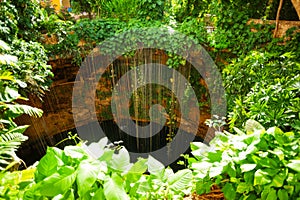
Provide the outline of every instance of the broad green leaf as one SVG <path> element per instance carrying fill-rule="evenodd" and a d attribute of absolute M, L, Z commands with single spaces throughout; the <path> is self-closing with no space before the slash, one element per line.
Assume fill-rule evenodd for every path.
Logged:
<path fill-rule="evenodd" d="M 257 164 L 242 164 L 240 167 L 242 172 L 247 172 L 252 170 L 255 169 L 256 165 Z"/>
<path fill-rule="evenodd" d="M 46 155 L 43 157 L 42 158 L 37 166 L 38 175 L 39 174 L 40 174 L 46 177 L 48 177 L 54 173 L 57 172 L 58 166 L 60 162 L 59 158 L 54 154 L 51 148 L 48 148 L 47 151 Z"/>
<path fill-rule="evenodd" d="M 127 195 L 123 185 L 123 181 L 121 177 L 119 177 L 119 175 L 113 172 L 112 177 L 109 177 L 108 180 L 105 181 L 104 186 L 104 191 L 105 199 L 110 200 L 128 200 L 130 199 L 128 195 Z"/>
<path fill-rule="evenodd" d="M 231 199 L 229 200 L 234 199 L 235 199 L 236 195 L 236 191 L 234 186 L 232 186 L 234 185 L 230 183 L 226 183 L 224 187 L 222 188 L 222 192 L 223 192 L 226 199 Z"/>
<path fill-rule="evenodd" d="M 190 146 L 191 150 L 194 151 L 198 150 L 199 149 L 204 151 L 205 150 L 209 148 L 210 147 L 205 144 L 206 143 L 199 142 L 192 142 Z"/>
<path fill-rule="evenodd" d="M 133 165 L 128 172 L 128 173 L 143 174 L 145 171 L 146 173 L 147 167 L 147 159 L 142 158 L 138 158 L 138 161 L 133 164 Z"/>
<path fill-rule="evenodd" d="M 292 196 L 294 192 L 294 188 L 295 189 L 293 185 L 284 185 L 284 189 Z"/>
<path fill-rule="evenodd" d="M 84 159 L 88 157 L 88 155 L 84 150 L 82 147 L 78 146 L 66 146 L 64 149 L 64 153 L 65 155 L 74 159 L 76 159 L 80 160 Z"/>
<path fill-rule="evenodd" d="M 279 199 L 280 200 L 289 200 L 288 192 L 284 189 L 279 189 L 277 194 Z"/>
<path fill-rule="evenodd" d="M 67 167 L 62 167 L 58 173 L 55 173 L 50 176 L 46 178 L 41 182 L 39 184 L 37 188 L 36 187 L 36 192 L 44 196 L 51 197 L 53 197 L 59 194 L 63 194 L 69 190 L 72 186 L 75 181 L 76 177 L 76 172 L 74 169 Z"/>
<path fill-rule="evenodd" d="M 254 175 L 254 184 L 253 184 L 254 186 L 259 185 L 264 185 L 271 182 L 271 180 L 269 176 L 268 177 L 268 173 L 265 172 L 260 169 L 256 171 Z"/>
<path fill-rule="evenodd" d="M 276 190 L 275 189 L 271 189 L 271 190 L 267 196 L 266 200 L 273 200 L 277 199 Z"/>
<path fill-rule="evenodd" d="M 300 160 L 290 160 L 290 161 L 286 166 L 290 168 L 291 169 L 295 170 L 296 172 L 300 173 Z"/>
<path fill-rule="evenodd" d="M 104 154 L 105 150 L 105 148 L 108 142 L 108 138 L 107 137 L 103 137 L 105 138 L 101 138 L 97 143 L 92 143 L 88 146 L 85 145 L 85 144 L 82 146 L 86 152 L 87 152 L 91 155 L 97 158 L 99 158 Z"/>
<path fill-rule="evenodd" d="M 181 191 L 187 188 L 190 184 L 192 180 L 192 172 L 188 169 L 184 169 L 177 172 L 168 179 L 169 188 L 174 191 Z"/>
<path fill-rule="evenodd" d="M 238 135 L 245 135 L 245 133 L 236 127 L 233 127 L 233 129 L 237 134 Z"/>
<path fill-rule="evenodd" d="M 242 183 L 239 183 L 236 190 L 237 192 L 242 194 L 244 193 L 248 193 L 248 192 L 253 190 L 253 188 L 251 184 L 248 184 L 244 182 L 240 182 Z"/>
<path fill-rule="evenodd" d="M 78 189 L 78 195 L 80 196 L 84 196 L 86 192 L 90 191 L 95 182 L 96 182 L 98 174 L 101 170 L 102 167 L 100 161 L 96 160 L 91 161 L 85 160 L 84 160 L 79 164 L 78 169 L 78 171 L 76 180 Z"/>
<path fill-rule="evenodd" d="M 273 150 L 275 151 L 269 150 L 267 151 L 277 156 L 281 162 L 284 158 L 284 152 L 281 150 L 277 148 L 275 149 Z"/>
<path fill-rule="evenodd" d="M 272 185 L 276 187 L 282 187 L 284 183 L 285 179 L 286 180 L 288 173 L 288 169 L 284 168 L 286 169 L 280 172 L 274 176 L 272 181 Z"/>
<path fill-rule="evenodd" d="M 212 162 L 220 162 L 222 159 L 222 152 L 220 151 L 216 151 L 218 152 L 210 152 L 207 154 L 207 158 L 211 161 L 210 162 L 214 163 Z"/>
<path fill-rule="evenodd" d="M 98 158 L 100 161 L 109 162 L 112 158 L 112 157 L 114 154 L 114 150 L 110 149 L 105 149 L 103 154 Z"/>
<path fill-rule="evenodd" d="M 149 156 L 147 164 L 148 162 L 148 170 L 150 173 L 151 174 L 156 176 L 162 178 L 163 174 L 165 170 L 165 166 L 160 162 L 154 158 L 150 155 Z"/>
<path fill-rule="evenodd" d="M 143 195 L 147 194 L 151 189 L 150 183 L 149 182 L 146 177 L 147 176 L 141 176 L 139 180 L 137 182 L 137 186 L 138 188 L 136 189 L 136 193 Z"/>
<path fill-rule="evenodd" d="M 260 123 L 254 120 L 250 119 L 246 121 L 246 125 L 245 127 L 247 134 L 251 134 L 255 132 L 256 131 L 264 131 L 265 129 Z"/>
<path fill-rule="evenodd" d="M 113 154 L 112 159 L 110 165 L 111 168 L 119 172 L 123 172 L 125 173 L 131 168 L 132 164 L 131 162 L 130 164 L 130 157 L 128 152 L 124 147 L 119 150 L 118 154 Z"/>
<path fill-rule="evenodd" d="M 100 200 L 105 199 L 103 188 L 99 187 L 101 188 L 97 189 L 97 190 L 92 198 L 92 200 Z"/>
<path fill-rule="evenodd" d="M 52 200 L 75 200 L 74 191 L 75 190 L 71 188 L 71 189 L 66 192 L 66 193 L 62 195 L 63 194 L 60 194 L 54 197 Z"/>
<path fill-rule="evenodd" d="M 213 178 L 221 174 L 223 170 L 223 166 L 221 165 L 219 166 L 215 166 L 210 168 L 209 171 L 209 177 L 212 178 Z"/>

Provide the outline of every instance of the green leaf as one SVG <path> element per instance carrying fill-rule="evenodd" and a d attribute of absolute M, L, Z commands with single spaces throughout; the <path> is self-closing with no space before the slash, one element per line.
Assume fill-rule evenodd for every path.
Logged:
<path fill-rule="evenodd" d="M 128 151 L 123 147 L 119 150 L 118 154 L 114 154 L 112 157 L 111 163 L 110 166 L 111 168 L 117 171 L 126 173 L 132 167 L 132 163 L 130 163 L 130 157 Z"/>
<path fill-rule="evenodd" d="M 104 185 L 104 191 L 105 199 L 110 200 L 128 200 L 130 199 L 128 195 L 127 195 L 123 185 L 123 181 L 122 178 L 117 175 L 119 174 L 113 173 L 111 178 L 110 176 L 105 182 Z"/>
<path fill-rule="evenodd" d="M 207 156 L 211 163 L 212 161 L 212 163 L 215 162 L 220 162 L 222 159 L 222 152 L 220 151 L 216 152 L 209 152 Z"/>
<path fill-rule="evenodd" d="M 279 189 L 278 191 L 278 195 L 277 193 L 279 200 L 289 200 L 288 192 L 284 189 Z"/>
<path fill-rule="evenodd" d="M 223 166 L 221 165 L 222 166 L 211 167 L 209 170 L 209 177 L 212 178 L 217 176 L 221 174 L 223 170 Z"/>
<path fill-rule="evenodd" d="M 267 151 L 277 156 L 281 162 L 284 158 L 284 152 L 281 150 L 277 148 L 275 149 L 272 151 L 273 150 L 269 150 Z"/>
<path fill-rule="evenodd" d="M 69 190 L 72 186 L 75 181 L 76 177 L 76 172 L 73 168 L 69 167 L 62 167 L 58 173 L 55 173 L 50 176 L 46 178 L 41 182 L 39 184 L 37 188 L 36 187 L 36 192 L 37 192 L 41 195 L 49 197 L 53 197 L 59 194 L 63 194 Z"/>
<path fill-rule="evenodd" d="M 30 126 L 28 125 L 24 125 L 22 126 L 18 126 L 15 128 L 11 129 L 7 132 L 4 134 L 9 134 L 18 133 L 23 134 L 25 130 Z"/>
<path fill-rule="evenodd" d="M 64 153 L 65 155 L 74 159 L 82 160 L 88 158 L 88 154 L 86 153 L 82 147 L 78 146 L 66 146 L 64 149 Z"/>
<path fill-rule="evenodd" d="M 15 81 L 15 79 L 13 75 L 12 76 L 12 72 L 8 71 L 4 71 L 0 70 L 0 80 Z"/>
<path fill-rule="evenodd" d="M 232 186 L 234 185 L 230 183 L 226 183 L 224 187 L 222 188 L 222 192 L 223 192 L 226 199 L 231 199 L 229 200 L 234 199 L 235 199 L 236 195 L 236 191 L 234 186 Z"/>
<path fill-rule="evenodd" d="M 169 188 L 174 191 L 177 192 L 181 191 L 187 188 L 190 184 L 192 180 L 192 172 L 188 169 L 184 169 L 177 172 L 168 179 Z"/>
<path fill-rule="evenodd" d="M 84 160 L 79 164 L 78 169 L 78 171 L 76 180 L 78 189 L 78 195 L 82 197 L 83 196 L 89 191 L 93 188 L 92 187 L 96 181 L 97 179 L 98 174 L 101 170 L 102 167 L 100 161 L 96 160 L 91 161 L 85 160 Z"/>
<path fill-rule="evenodd" d="M 104 152 L 99 158 L 100 161 L 109 162 L 112 158 L 112 157 L 114 154 L 114 150 L 110 149 L 104 149 Z"/>
<path fill-rule="evenodd" d="M 282 187 L 284 183 L 284 182 L 286 179 L 288 174 L 288 170 L 286 169 L 283 171 L 282 171 L 274 176 L 272 181 L 272 185 L 276 187 Z"/>
<path fill-rule="evenodd" d="M 57 171 L 58 166 L 60 162 L 59 158 L 55 156 L 52 149 L 51 148 L 47 148 L 47 152 L 45 156 L 43 157 L 42 158 L 37 166 L 38 175 L 39 174 L 40 174 L 46 177 L 50 176 L 51 175 Z"/>
<path fill-rule="evenodd" d="M 150 173 L 151 174 L 162 178 L 162 176 L 165 170 L 165 166 L 157 160 L 150 155 L 149 156 L 147 164 L 148 162 L 148 170 Z"/>
<path fill-rule="evenodd" d="M 290 161 L 286 166 L 290 168 L 291 169 L 292 169 L 297 172 L 300 173 L 300 160 L 290 160 Z"/>
<path fill-rule="evenodd" d="M 264 131 L 265 129 L 261 124 L 254 120 L 250 119 L 246 121 L 246 125 L 245 127 L 247 134 L 251 134 L 255 132 L 256 131 Z"/>
<path fill-rule="evenodd" d="M 9 116 L 12 116 L 16 117 L 22 114 L 28 114 L 29 116 L 40 117 L 42 116 L 43 112 L 42 110 L 37 108 L 26 105 L 14 104 L 6 104 L 6 106 L 8 109 L 9 110 L 5 112 L 7 112 Z"/>
<path fill-rule="evenodd" d="M 276 200 L 277 199 L 276 190 L 275 189 L 271 189 L 271 190 L 267 196 L 266 200 Z"/>
<path fill-rule="evenodd" d="M 92 200 L 98 200 L 105 199 L 105 195 L 104 194 L 103 188 L 99 187 L 101 188 L 97 189 L 93 197 L 92 196 Z"/>
<path fill-rule="evenodd" d="M 242 164 L 240 167 L 242 172 L 247 172 L 252 170 L 255 169 L 256 165 L 257 164 Z"/>
<path fill-rule="evenodd" d="M 236 191 L 241 194 L 245 193 L 249 193 L 248 192 L 253 190 L 253 188 L 251 184 L 248 184 L 244 182 L 242 182 L 238 184 Z"/>
<path fill-rule="evenodd" d="M 271 182 L 271 180 L 268 175 L 269 174 L 265 172 L 260 169 L 256 171 L 254 175 L 254 184 L 253 184 L 254 186 L 259 185 L 264 185 Z"/>
<path fill-rule="evenodd" d="M 13 87 L 6 86 L 3 91 L 3 88 L 0 88 L 1 89 L 0 92 L 0 101 L 5 102 L 11 102 L 19 98 L 20 96 L 20 94 L 19 94 L 17 89 L 15 88 L 11 88 Z"/>
<path fill-rule="evenodd" d="M 147 159 L 142 158 L 138 158 L 138 161 L 133 164 L 133 165 L 128 172 L 128 173 L 143 174 L 145 171 L 146 173 L 147 167 Z"/>

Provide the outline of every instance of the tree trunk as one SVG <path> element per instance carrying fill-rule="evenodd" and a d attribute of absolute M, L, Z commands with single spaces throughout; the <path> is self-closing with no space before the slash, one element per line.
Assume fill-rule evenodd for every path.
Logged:
<path fill-rule="evenodd" d="M 283 0 L 280 0 L 280 1 L 277 12 L 276 19 L 276 27 L 275 28 L 273 37 L 275 38 L 276 37 L 279 25 L 280 12 L 282 8 L 283 2 Z"/>
<path fill-rule="evenodd" d="M 291 0 L 292 3 L 298 15 L 300 21 L 300 0 Z"/>

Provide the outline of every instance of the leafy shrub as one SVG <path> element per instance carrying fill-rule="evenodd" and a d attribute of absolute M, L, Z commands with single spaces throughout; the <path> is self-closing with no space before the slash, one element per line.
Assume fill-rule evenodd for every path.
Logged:
<path fill-rule="evenodd" d="M 299 199 L 300 191 L 300 132 L 282 132 L 278 127 L 273 127 L 266 130 L 257 122 L 249 119 L 246 124 L 245 132 L 235 128 L 237 134 L 233 134 L 226 132 L 218 132 L 215 138 L 210 142 L 209 146 L 202 143 L 191 143 L 192 153 L 195 158 L 189 158 L 190 167 L 193 171 L 194 177 L 196 184 L 195 188 L 197 192 L 201 194 L 209 191 L 213 184 L 221 187 L 226 199 L 242 199 L 253 200 L 257 199 L 266 200 L 277 199 L 282 200 L 295 199 Z"/>
<path fill-rule="evenodd" d="M 188 191 L 192 178 L 191 170 L 185 169 L 174 174 L 171 169 L 165 169 L 165 167 L 151 156 L 147 159 L 140 159 L 135 163 L 131 163 L 128 151 L 122 147 L 107 144 L 107 138 L 103 138 L 97 143 L 92 144 L 98 151 L 97 159 L 93 156 L 87 153 L 88 152 L 84 146 L 67 146 L 63 150 L 53 147 L 49 147 L 46 154 L 40 161 L 36 168 L 34 183 L 26 188 L 24 195 L 24 199 L 46 199 L 50 198 L 59 199 L 131 199 L 169 199 L 182 197 Z M 144 175 L 148 168 L 150 175 Z"/>
<path fill-rule="evenodd" d="M 15 75 L 6 69 L 6 66 L 17 66 L 17 57 L 7 54 L 0 54 L 0 68 L 1 66 L 0 75 L 0 159 L 0 170 L 7 170 L 20 161 L 15 152 L 23 141 L 27 140 L 27 137 L 21 134 L 26 130 L 28 126 L 18 126 L 13 120 L 17 117 L 23 114 L 27 114 L 33 116 L 40 117 L 42 113 L 41 109 L 34 108 L 30 106 L 16 103 L 18 99 L 27 100 L 27 99 L 21 96 L 18 91 L 18 86 L 22 88 L 26 87 L 26 83 L 22 80 L 17 79 Z M 11 49 L 7 44 L 0 40 L 0 50 L 5 50 L 7 51 Z"/>
<path fill-rule="evenodd" d="M 225 67 L 223 71 L 224 84 L 226 89 L 228 104 L 230 127 L 242 127 L 245 121 L 250 118 L 258 121 L 266 126 L 277 126 L 287 131 L 291 129 L 299 129 L 299 85 L 300 79 L 299 75 L 300 68 L 300 64 L 297 60 L 297 56 L 289 52 L 279 55 L 272 53 L 262 53 L 254 51 L 242 59 L 238 59 L 231 64 Z"/>

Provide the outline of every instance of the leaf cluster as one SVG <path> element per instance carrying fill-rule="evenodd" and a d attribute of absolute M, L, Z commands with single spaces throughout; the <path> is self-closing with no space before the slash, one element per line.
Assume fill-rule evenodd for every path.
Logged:
<path fill-rule="evenodd" d="M 181 198 L 187 192 L 191 182 L 192 174 L 190 170 L 186 169 L 179 172 L 175 173 L 170 169 L 165 169 L 165 166 L 151 156 L 147 159 L 140 158 L 137 162 L 131 163 L 128 151 L 125 148 L 107 144 L 107 138 L 103 138 L 97 143 L 92 143 L 90 147 L 98 151 L 98 155 L 93 155 L 87 150 L 85 145 L 81 146 L 67 146 L 63 150 L 53 147 L 49 147 L 45 156 L 39 162 L 37 166 L 33 183 L 26 188 L 23 199 L 112 199 L 166 199 Z M 146 175 L 147 171 L 151 175 Z"/>
<path fill-rule="evenodd" d="M 300 180 L 300 164 L 299 159 L 300 153 L 299 149 L 300 140 L 300 136 L 299 132 L 282 132 L 278 127 L 273 127 L 266 130 L 257 122 L 253 120 L 248 120 L 245 128 L 245 132 L 235 128 L 236 134 L 232 134 L 227 132 L 218 132 L 216 137 L 210 142 L 209 146 L 202 143 L 191 143 L 193 158 L 189 159 L 190 168 L 192 169 L 196 185 L 195 188 L 198 194 L 208 193 L 213 185 L 217 185 L 221 187 L 226 199 L 258 199 L 262 200 L 277 199 L 281 200 L 296 199 L 299 197 L 300 189 L 299 178 Z"/>

